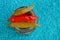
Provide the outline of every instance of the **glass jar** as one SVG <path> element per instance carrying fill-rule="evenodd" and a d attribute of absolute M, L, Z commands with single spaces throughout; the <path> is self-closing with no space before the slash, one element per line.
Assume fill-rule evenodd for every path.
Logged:
<path fill-rule="evenodd" d="M 29 34 L 34 31 L 34 30 L 36 27 L 25 28 L 21 28 L 15 27 L 14 30 L 15 28 L 16 32 L 24 34 Z M 25 14 L 29 16 L 31 16 L 29 15 L 35 16 L 35 12 L 34 14 L 33 10 L 30 11 Z M 16 10 L 18 10 L 22 8 L 27 8 L 25 7 L 21 7 Z M 36 23 L 37 23 L 37 21 L 33 22 Z"/>

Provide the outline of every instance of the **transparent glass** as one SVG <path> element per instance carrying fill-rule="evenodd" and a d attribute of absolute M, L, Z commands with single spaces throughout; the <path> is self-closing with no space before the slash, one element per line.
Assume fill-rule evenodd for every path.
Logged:
<path fill-rule="evenodd" d="M 24 34 L 29 34 L 35 30 L 35 27 L 25 28 L 21 28 L 15 27 L 16 32 Z M 32 11 L 34 10 L 27 12 L 26 15 L 30 16 L 30 15 L 34 16 L 36 14 Z M 21 7 L 16 10 L 18 10 L 22 8 L 27 8 L 25 7 Z M 33 22 L 36 23 L 37 23 L 37 21 Z"/>

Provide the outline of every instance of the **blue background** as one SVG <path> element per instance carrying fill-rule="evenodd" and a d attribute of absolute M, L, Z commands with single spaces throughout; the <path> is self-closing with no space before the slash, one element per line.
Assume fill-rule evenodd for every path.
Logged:
<path fill-rule="evenodd" d="M 0 40 L 60 40 L 60 0 L 0 0 Z M 38 22 L 41 26 L 36 28 L 36 30 L 32 33 L 28 35 L 20 34 L 16 33 L 16 31 L 12 28 L 5 25 L 9 23 L 5 21 L 8 20 L 12 15 L 16 9 L 22 6 L 28 6 L 32 5 L 33 3 L 35 5 L 34 9 L 33 9 L 36 14 L 39 18 Z"/>

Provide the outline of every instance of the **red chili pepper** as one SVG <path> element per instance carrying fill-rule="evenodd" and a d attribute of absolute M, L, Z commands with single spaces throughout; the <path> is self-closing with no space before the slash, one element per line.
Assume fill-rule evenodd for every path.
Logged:
<path fill-rule="evenodd" d="M 30 16 L 28 17 L 32 20 L 37 20 L 39 18 L 36 16 Z"/>
<path fill-rule="evenodd" d="M 38 19 L 38 17 L 36 16 L 14 16 L 10 18 L 10 21 L 13 22 L 32 22 Z"/>

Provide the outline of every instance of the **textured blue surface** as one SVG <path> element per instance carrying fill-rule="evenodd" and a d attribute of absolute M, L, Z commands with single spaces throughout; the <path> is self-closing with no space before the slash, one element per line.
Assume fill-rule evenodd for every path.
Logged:
<path fill-rule="evenodd" d="M 27 0 L 0 0 L 0 40 L 60 40 L 60 0 L 38 0 L 40 1 L 36 0 L 29 0 L 31 1 Z M 8 20 L 10 18 L 14 11 L 15 10 L 20 7 L 23 6 L 27 6 L 31 5 L 34 4 L 35 6 L 34 10 L 36 14 L 39 18 L 39 19 L 38 23 L 42 26 L 41 27 L 37 27 L 35 31 L 32 33 L 28 35 L 21 34 L 17 34 L 13 28 L 6 26 L 7 22 L 5 21 Z"/>

